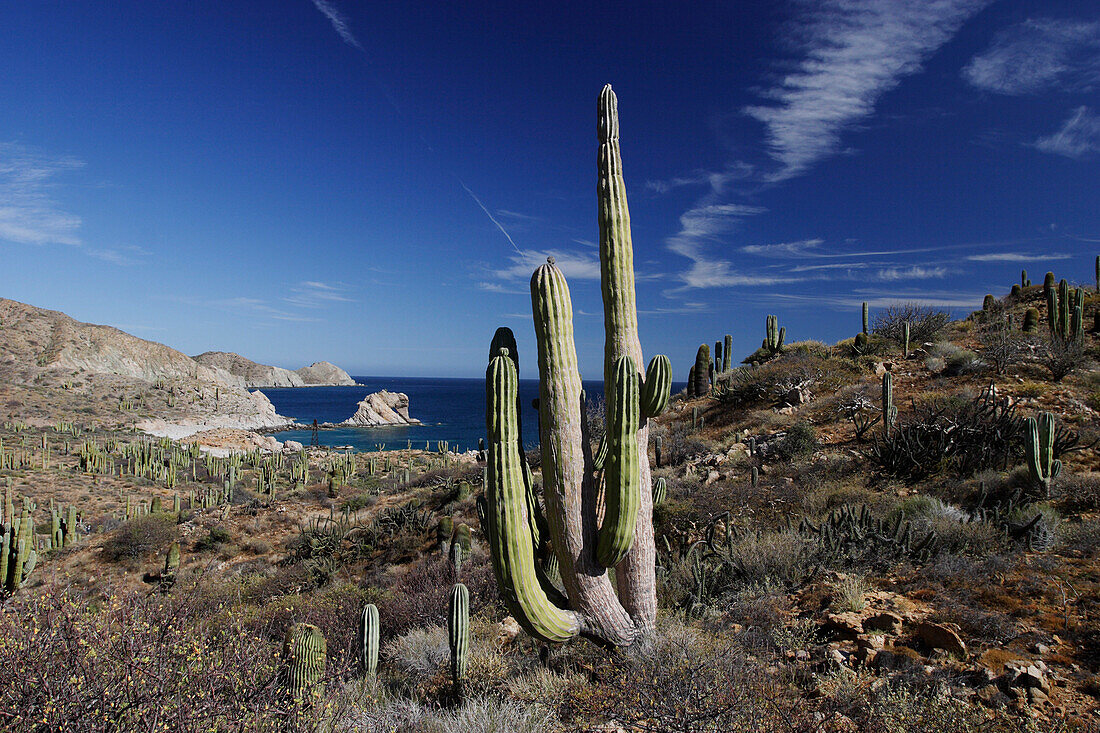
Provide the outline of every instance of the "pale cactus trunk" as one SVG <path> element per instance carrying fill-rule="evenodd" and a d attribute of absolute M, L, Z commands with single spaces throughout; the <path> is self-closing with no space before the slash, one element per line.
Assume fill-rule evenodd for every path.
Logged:
<path fill-rule="evenodd" d="M 638 334 L 636 300 L 630 220 L 622 169 L 616 95 L 609 84 L 601 91 L 598 101 L 598 212 L 600 240 L 601 277 L 605 326 L 604 382 L 607 411 L 611 414 L 614 399 L 613 380 L 616 361 L 626 355 L 640 371 L 645 363 Z M 648 453 L 648 421 L 642 420 L 637 435 L 640 470 L 640 499 L 632 548 L 615 569 L 620 600 L 640 631 L 652 628 L 656 618 L 655 543 L 653 535 L 651 481 Z"/>

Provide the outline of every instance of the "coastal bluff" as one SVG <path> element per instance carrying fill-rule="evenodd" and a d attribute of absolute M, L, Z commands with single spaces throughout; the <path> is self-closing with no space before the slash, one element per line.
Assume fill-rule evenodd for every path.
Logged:
<path fill-rule="evenodd" d="M 369 395 L 359 402 L 356 412 L 352 417 L 340 424 L 346 426 L 371 427 L 389 425 L 420 425 L 421 421 L 409 416 L 409 397 L 404 393 L 397 393 L 383 390 Z"/>
<path fill-rule="evenodd" d="M 219 369 L 240 379 L 243 387 L 250 388 L 278 387 L 335 386 L 355 385 L 355 381 L 342 369 L 326 361 L 316 362 L 309 366 L 293 371 L 285 368 L 260 364 L 233 352 L 208 351 L 193 357 L 195 362 L 213 369 Z"/>

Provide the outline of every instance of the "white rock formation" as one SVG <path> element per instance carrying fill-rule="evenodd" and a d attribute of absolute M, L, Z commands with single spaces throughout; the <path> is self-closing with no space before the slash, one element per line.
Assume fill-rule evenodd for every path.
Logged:
<path fill-rule="evenodd" d="M 346 371 L 327 361 L 321 361 L 299 369 L 295 372 L 304 382 L 306 386 L 352 386 L 357 383 Z"/>
<path fill-rule="evenodd" d="M 355 414 L 340 425 L 358 426 L 405 425 L 403 424 L 419 425 L 420 421 L 409 416 L 409 400 L 407 395 L 403 393 L 395 393 L 384 390 L 366 396 L 359 404 Z"/>

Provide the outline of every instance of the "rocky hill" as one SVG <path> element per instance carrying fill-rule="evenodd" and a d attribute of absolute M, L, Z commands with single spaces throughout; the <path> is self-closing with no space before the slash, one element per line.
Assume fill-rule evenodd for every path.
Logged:
<path fill-rule="evenodd" d="M 211 351 L 193 357 L 194 361 L 211 368 L 222 370 L 236 378 L 240 379 L 243 386 L 251 388 L 270 387 L 291 387 L 355 385 L 354 380 L 342 369 L 328 362 L 322 361 L 294 371 L 280 367 L 260 364 L 235 353 Z"/>
<path fill-rule="evenodd" d="M 300 376 L 307 386 L 353 386 L 357 383 L 346 371 L 327 361 L 321 361 L 296 370 L 296 374 Z"/>
<path fill-rule="evenodd" d="M 246 390 L 244 379 L 214 364 L 202 364 L 166 345 L 142 339 L 112 327 L 79 322 L 63 313 L 0 298 L 0 402 L 2 415 L 44 425 L 73 420 L 94 421 L 102 426 L 137 427 L 156 434 L 177 437 L 212 428 L 262 429 L 287 424 L 263 394 Z"/>

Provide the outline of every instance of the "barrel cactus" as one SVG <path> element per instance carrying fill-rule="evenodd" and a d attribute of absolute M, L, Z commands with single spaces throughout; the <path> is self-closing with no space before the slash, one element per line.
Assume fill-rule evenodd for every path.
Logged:
<path fill-rule="evenodd" d="M 365 676 L 369 679 L 375 679 L 377 670 L 380 638 L 380 620 L 378 608 L 373 604 L 367 604 L 364 608 L 362 614 L 362 638 L 363 642 L 362 653 L 362 663 Z"/>
<path fill-rule="evenodd" d="M 303 623 L 295 623 L 287 631 L 284 639 L 283 656 L 286 667 L 286 684 L 289 694 L 298 702 L 321 694 L 327 655 L 327 644 L 321 629 L 314 625 Z"/>
<path fill-rule="evenodd" d="M 585 405 L 573 336 L 571 297 L 565 279 L 551 258 L 534 272 L 531 287 L 540 379 L 538 408 L 546 516 L 551 542 L 541 549 L 534 540 L 524 495 L 526 466 L 518 441 L 518 376 L 509 345 L 492 354 L 486 375 L 488 452 L 485 478 L 490 550 L 500 593 L 510 612 L 533 637 L 556 643 L 581 635 L 608 646 L 626 646 L 654 625 L 656 613 L 655 558 L 648 449 L 648 420 L 665 407 L 672 374 L 665 358 L 653 360 L 642 378 L 629 218 L 619 152 L 617 101 L 610 86 L 605 86 L 598 100 L 598 203 L 602 289 L 605 327 L 604 380 L 608 435 L 604 472 L 606 512 L 602 528 L 597 513 L 598 486 L 585 415 Z M 539 557 L 547 551 L 553 554 L 568 600 L 547 580 L 545 570 L 554 564 Z M 710 348 L 693 375 L 695 383 L 707 376 Z M 617 590 L 607 574 L 608 562 L 615 565 Z"/>
<path fill-rule="evenodd" d="M 1022 329 L 1024 333 L 1033 333 L 1037 331 L 1039 327 L 1039 323 L 1040 315 L 1038 309 L 1032 307 L 1025 311 Z"/>
<path fill-rule="evenodd" d="M 465 679 L 470 642 L 469 615 L 469 593 L 467 588 L 463 583 L 458 583 L 453 587 L 449 597 L 448 628 L 449 643 L 451 655 L 451 669 L 452 679 L 456 687 Z"/>

